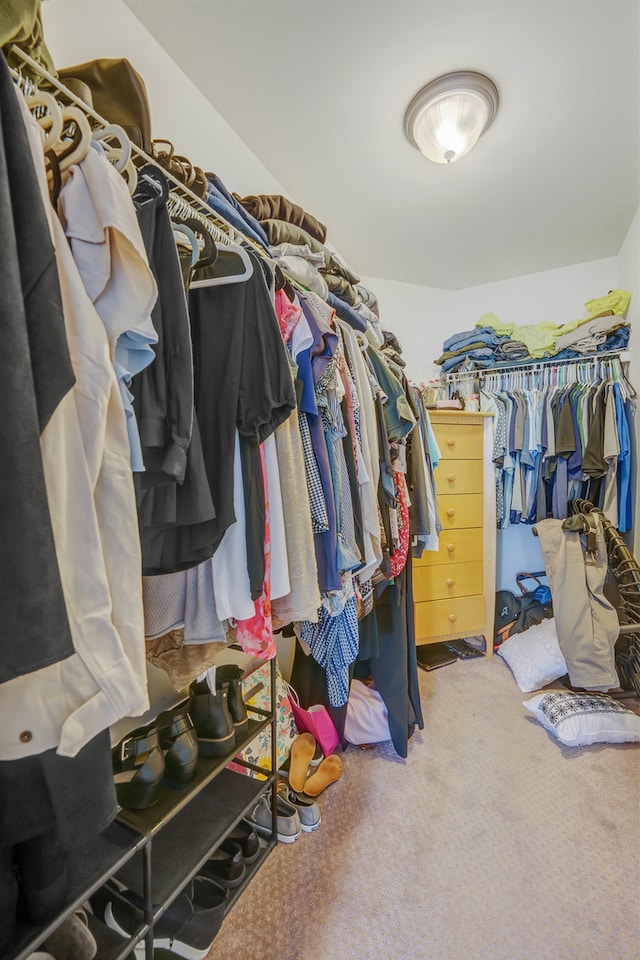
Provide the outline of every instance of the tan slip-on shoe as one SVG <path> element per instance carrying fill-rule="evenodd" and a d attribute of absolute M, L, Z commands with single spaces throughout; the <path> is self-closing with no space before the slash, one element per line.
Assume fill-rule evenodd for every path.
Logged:
<path fill-rule="evenodd" d="M 296 792 L 303 792 L 308 769 L 310 763 L 314 756 L 316 749 L 316 742 L 314 737 L 309 733 L 305 732 L 297 736 L 293 742 L 290 753 L 289 778 L 289 783 L 292 789 Z"/>
<path fill-rule="evenodd" d="M 322 793 L 327 786 L 336 781 L 341 777 L 343 770 L 343 764 L 342 759 L 338 756 L 333 754 L 323 760 L 314 774 L 308 779 L 304 785 L 304 793 L 308 796 L 315 797 Z"/>

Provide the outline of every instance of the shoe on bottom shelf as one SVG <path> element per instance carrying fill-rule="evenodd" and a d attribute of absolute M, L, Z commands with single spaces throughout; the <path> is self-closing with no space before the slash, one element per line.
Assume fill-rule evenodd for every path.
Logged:
<path fill-rule="evenodd" d="M 279 842 L 290 843 L 298 839 L 301 833 L 301 825 L 299 816 L 296 808 L 279 796 L 277 802 L 277 835 Z M 251 813 L 245 818 L 262 836 L 270 837 L 272 829 L 272 817 L 271 792 L 260 797 Z"/>
<path fill-rule="evenodd" d="M 245 875 L 245 865 L 241 845 L 227 837 L 211 855 L 207 862 L 200 869 L 198 875 L 208 877 L 228 889 L 233 889 L 241 884 Z"/>
<path fill-rule="evenodd" d="M 253 864 L 259 857 L 261 850 L 259 839 L 254 826 L 243 820 L 238 823 L 231 831 L 228 838 L 239 844 L 241 848 L 244 861 L 247 865 Z"/>
<path fill-rule="evenodd" d="M 94 960 L 98 950 L 96 941 L 88 926 L 88 918 L 85 910 L 80 909 L 65 919 L 57 928 L 44 942 L 43 947 L 57 958 L 68 960 Z"/>
<path fill-rule="evenodd" d="M 285 781 L 278 782 L 278 792 L 280 796 L 297 810 L 301 826 L 302 832 L 314 832 L 321 826 L 321 818 L 318 806 L 314 801 L 307 797 L 302 796 L 293 791 Z"/>
<path fill-rule="evenodd" d="M 153 930 L 154 949 L 165 949 L 186 960 L 205 960 L 224 918 L 227 890 L 209 878 L 196 876 L 174 900 L 155 924 Z M 119 898 L 107 902 L 104 917 L 106 925 L 124 937 L 129 937 L 141 926 L 143 915 L 140 908 Z M 144 942 L 136 946 L 136 956 L 144 957 Z"/>

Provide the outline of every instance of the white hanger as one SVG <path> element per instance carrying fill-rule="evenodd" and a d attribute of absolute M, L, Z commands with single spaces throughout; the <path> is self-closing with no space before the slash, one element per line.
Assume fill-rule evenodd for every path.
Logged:
<path fill-rule="evenodd" d="M 118 172 L 124 171 L 131 159 L 131 141 L 122 127 L 116 124 L 107 124 L 103 128 L 93 131 L 92 136 L 93 141 L 101 143 L 104 148 L 106 156 Z"/>
<path fill-rule="evenodd" d="M 241 247 L 229 244 L 218 247 L 218 256 L 212 265 L 204 269 L 211 272 L 222 271 L 220 274 L 190 282 L 190 289 L 195 289 L 219 285 L 244 282 L 252 276 L 254 269 L 253 264 L 247 252 Z M 236 270 L 239 266 L 243 267 L 241 271 Z"/>
<path fill-rule="evenodd" d="M 200 249 L 197 238 L 195 234 L 187 224 L 178 223 L 180 224 L 172 224 L 172 228 L 177 240 L 184 238 L 186 239 L 191 247 L 192 251 L 191 265 L 194 266 L 199 258 L 200 254 Z"/>
<path fill-rule="evenodd" d="M 87 117 L 78 107 L 68 106 L 63 109 L 63 122 L 65 126 L 71 122 L 75 123 L 76 131 L 73 139 L 74 143 L 69 153 L 64 152 L 68 147 L 68 141 L 58 139 L 57 144 L 61 151 L 60 164 L 60 171 L 63 172 L 73 165 L 81 162 L 91 147 L 92 132 Z"/>
<path fill-rule="evenodd" d="M 213 223 L 208 217 L 196 210 L 181 197 L 172 193 L 169 198 L 167 204 L 171 216 L 194 218 L 203 224 L 204 228 L 210 233 L 217 244 L 218 255 L 214 263 L 204 268 L 210 275 L 190 283 L 190 289 L 196 289 L 225 284 L 244 282 L 252 276 L 254 268 L 253 263 L 246 250 L 240 246 L 231 243 L 228 236 Z"/>
<path fill-rule="evenodd" d="M 36 92 L 27 96 L 26 101 L 28 107 L 33 112 L 38 123 L 45 131 L 44 148 L 45 152 L 53 147 L 61 135 L 63 127 L 63 115 L 59 104 L 53 95 L 45 91 L 36 90 Z M 47 113 L 40 112 L 42 107 L 46 108 Z"/>

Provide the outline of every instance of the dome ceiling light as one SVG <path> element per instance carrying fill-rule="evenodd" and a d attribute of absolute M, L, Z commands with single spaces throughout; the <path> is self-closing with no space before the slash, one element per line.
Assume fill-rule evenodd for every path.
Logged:
<path fill-rule="evenodd" d="M 405 129 L 408 139 L 429 159 L 437 163 L 451 163 L 465 156 L 491 124 L 497 112 L 499 100 L 498 88 L 490 78 L 481 73 L 473 71 L 459 71 L 440 76 L 424 86 L 412 100 L 405 113 Z"/>

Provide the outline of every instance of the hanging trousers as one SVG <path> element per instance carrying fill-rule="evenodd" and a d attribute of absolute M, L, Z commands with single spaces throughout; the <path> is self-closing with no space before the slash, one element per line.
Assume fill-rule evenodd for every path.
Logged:
<path fill-rule="evenodd" d="M 562 520 L 546 519 L 536 524 L 546 571 L 551 587 L 558 640 L 567 664 L 571 685 L 588 689 L 604 690 L 619 686 L 615 665 L 614 648 L 620 630 L 617 613 L 604 594 L 603 589 L 608 567 L 605 541 L 599 517 L 595 517 L 597 524 L 595 561 L 591 562 L 584 550 L 580 533 L 562 529 Z"/>

